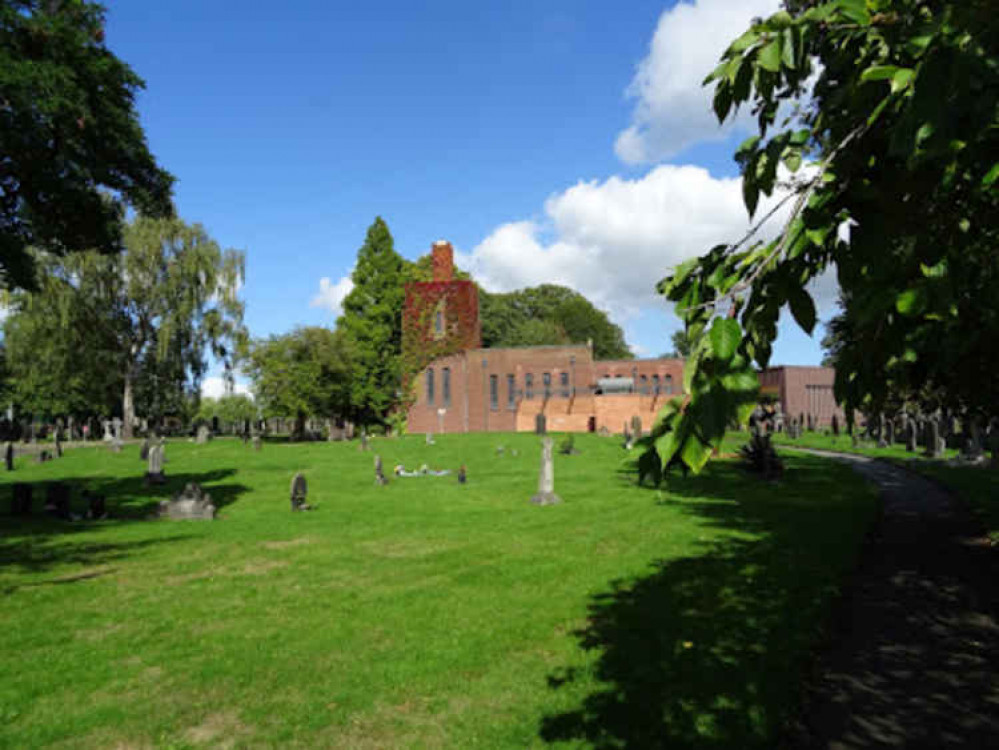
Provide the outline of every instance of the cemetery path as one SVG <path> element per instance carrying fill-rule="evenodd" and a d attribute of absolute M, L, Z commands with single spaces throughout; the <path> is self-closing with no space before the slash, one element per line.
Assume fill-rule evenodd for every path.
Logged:
<path fill-rule="evenodd" d="M 869 457 L 806 451 L 850 462 L 854 469 L 878 485 L 882 494 L 882 515 L 865 545 L 857 572 L 834 613 L 831 636 L 805 691 L 802 712 L 783 744 L 792 748 L 976 748 L 999 747 L 999 597 L 994 586 L 999 561 L 975 520 L 937 485 L 903 468 Z"/>

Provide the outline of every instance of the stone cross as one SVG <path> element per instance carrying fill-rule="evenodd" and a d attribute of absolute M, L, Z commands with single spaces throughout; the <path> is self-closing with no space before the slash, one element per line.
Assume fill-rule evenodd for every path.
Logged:
<path fill-rule="evenodd" d="M 307 483 L 303 474 L 300 472 L 294 475 L 291 483 L 290 494 L 291 508 L 292 512 L 310 510 L 312 507 L 306 504 L 307 494 Z"/>
<path fill-rule="evenodd" d="M 544 413 L 537 413 L 536 418 L 535 431 L 537 435 L 547 435 L 547 430 L 546 417 Z"/>
<path fill-rule="evenodd" d="M 382 486 L 387 485 L 388 482 L 384 474 L 382 460 L 380 455 L 376 455 L 374 460 L 375 478 L 375 483 Z"/>
<path fill-rule="evenodd" d="M 547 436 L 542 439 L 542 451 L 538 491 L 531 499 L 532 504 L 543 506 L 560 503 L 561 499 L 554 493 L 554 474 L 553 441 L 551 437 Z"/>
<path fill-rule="evenodd" d="M 7 442 L 5 449 L 5 462 L 7 471 L 14 471 L 14 447 L 12 442 Z"/>

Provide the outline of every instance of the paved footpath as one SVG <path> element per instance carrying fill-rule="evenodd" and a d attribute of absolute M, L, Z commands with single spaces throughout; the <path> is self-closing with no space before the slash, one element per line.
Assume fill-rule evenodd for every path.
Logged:
<path fill-rule="evenodd" d="M 883 516 L 865 546 L 857 573 L 835 613 L 830 641 L 805 692 L 803 712 L 784 745 L 791 748 L 999 748 L 999 569 L 999 551 L 989 547 L 979 525 L 938 486 L 900 467 L 863 456 L 806 451 L 846 461 L 882 489 Z"/>

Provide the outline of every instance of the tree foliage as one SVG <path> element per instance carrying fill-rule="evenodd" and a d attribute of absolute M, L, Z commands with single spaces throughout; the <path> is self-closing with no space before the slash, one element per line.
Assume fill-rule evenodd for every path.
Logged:
<path fill-rule="evenodd" d="M 345 332 L 318 327 L 303 327 L 284 335 L 274 336 L 252 343 L 244 368 L 251 378 L 257 401 L 265 416 L 293 416 L 299 421 L 299 433 L 306 417 L 334 418 L 352 413 L 353 406 L 351 342 Z"/>
<path fill-rule="evenodd" d="M 144 85 L 142 80 L 104 46 L 104 8 L 83 0 L 0 0 L 0 287 L 31 286 L 35 280 L 29 245 L 58 256 L 70 251 L 119 252 L 122 246 L 121 221 L 126 204 L 148 215 L 171 215 L 172 176 L 158 166 L 150 152 L 134 106 L 136 94 Z"/>
<path fill-rule="evenodd" d="M 218 419 L 223 425 L 241 427 L 246 422 L 256 420 L 258 409 L 252 398 L 244 394 L 228 394 L 217 398 L 207 397 L 202 398 L 196 417 L 199 421 L 210 422 L 214 419 Z"/>
<path fill-rule="evenodd" d="M 757 242 L 753 231 L 739 242 L 717 246 L 701 257 L 676 267 L 658 288 L 673 302 L 695 344 L 684 373 L 685 401 L 671 401 L 658 420 L 655 448 L 663 462 L 679 456 L 692 469 L 700 470 L 731 420 L 745 421 L 756 397 L 754 365 L 767 366 L 780 312 L 786 305 L 797 323 L 810 334 L 816 322 L 816 306 L 804 287 L 811 278 L 834 267 L 846 301 L 844 348 L 837 357 L 836 393 L 849 409 L 878 407 L 892 389 L 931 382 L 968 408 L 983 408 L 997 397 L 995 340 L 999 340 L 999 255 L 995 252 L 999 219 L 999 44 L 994 3 L 989 0 L 832 0 L 789 3 L 786 9 L 756 23 L 731 44 L 706 82 L 715 85 L 714 108 L 720 121 L 740 106 L 750 106 L 758 129 L 737 151 L 747 211 L 754 215 L 761 195 L 771 195 L 778 186 L 780 164 L 794 177 L 783 186 L 790 215 L 775 241 Z M 847 240 L 837 230 L 847 221 L 852 226 Z"/>
<path fill-rule="evenodd" d="M 581 294 L 560 285 L 546 284 L 509 293 L 494 294 L 480 290 L 480 310 L 483 344 L 487 347 L 545 345 L 593 342 L 594 357 L 604 359 L 625 359 L 633 356 L 626 344 L 622 330 L 610 321 L 606 313 L 598 309 Z"/>
<path fill-rule="evenodd" d="M 119 405 L 128 437 L 137 405 L 145 415 L 154 419 L 178 411 L 186 389 L 197 391 L 206 367 L 206 352 L 222 362 L 230 372 L 246 333 L 242 324 L 243 306 L 237 295 L 243 276 L 243 253 L 221 249 L 200 225 L 188 225 L 179 220 L 138 217 L 124 228 L 125 253 L 109 256 L 93 252 L 77 253 L 61 258 L 42 253 L 37 255 L 39 270 L 36 292 L 18 292 L 10 296 L 13 311 L 5 323 L 5 335 L 18 399 L 27 410 L 39 413 L 89 413 Z"/>
<path fill-rule="evenodd" d="M 397 400 L 401 387 L 401 350 L 405 273 L 403 260 L 394 249 L 394 240 L 382 217 L 377 217 L 367 231 L 365 242 L 359 250 L 352 278 L 354 287 L 342 302 L 343 313 L 338 322 L 338 328 L 344 332 L 350 344 L 353 369 L 351 399 L 354 415 L 361 424 L 384 423 Z"/>

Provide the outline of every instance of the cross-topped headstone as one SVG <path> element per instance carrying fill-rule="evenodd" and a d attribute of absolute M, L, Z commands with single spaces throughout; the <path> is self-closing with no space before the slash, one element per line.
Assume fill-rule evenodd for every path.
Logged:
<path fill-rule="evenodd" d="M 291 484 L 290 492 L 291 510 L 294 512 L 308 510 L 312 509 L 306 502 L 308 489 L 306 480 L 303 474 L 300 472 L 294 475 Z"/>
<path fill-rule="evenodd" d="M 560 497 L 554 493 L 554 472 L 553 441 L 551 437 L 545 436 L 542 441 L 542 449 L 538 491 L 531 499 L 532 504 L 543 506 L 552 505 L 562 502 Z"/>

